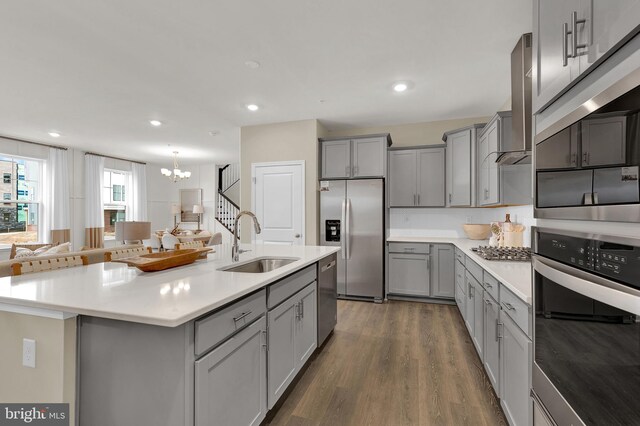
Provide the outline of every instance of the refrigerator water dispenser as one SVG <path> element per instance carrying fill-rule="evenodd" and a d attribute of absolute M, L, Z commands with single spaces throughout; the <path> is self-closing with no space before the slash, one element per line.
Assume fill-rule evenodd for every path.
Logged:
<path fill-rule="evenodd" d="M 340 242 L 340 220 L 325 220 L 325 240 L 328 242 Z"/>

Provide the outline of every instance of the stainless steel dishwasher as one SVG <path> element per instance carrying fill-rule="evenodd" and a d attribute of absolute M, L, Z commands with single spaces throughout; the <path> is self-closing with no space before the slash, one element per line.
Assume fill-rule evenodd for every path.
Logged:
<path fill-rule="evenodd" d="M 337 322 L 337 255 L 333 254 L 322 259 L 318 263 L 318 295 L 317 300 L 318 306 L 317 337 L 318 341 L 317 345 L 320 347 L 334 328 Z"/>

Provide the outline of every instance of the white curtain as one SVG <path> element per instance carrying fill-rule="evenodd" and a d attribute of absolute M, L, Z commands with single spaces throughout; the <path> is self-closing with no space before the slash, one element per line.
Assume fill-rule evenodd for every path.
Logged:
<path fill-rule="evenodd" d="M 126 216 L 127 221 L 147 221 L 147 194 L 146 171 L 146 165 L 138 163 L 132 162 L 131 167 L 131 172 L 129 180 L 128 194 L 125 195 L 127 201 Z"/>
<path fill-rule="evenodd" d="M 49 148 L 49 156 L 44 167 L 41 219 L 39 241 L 48 243 L 55 242 L 59 243 L 69 241 L 70 233 L 70 212 L 69 203 L 70 199 L 69 184 L 69 176 L 68 151 L 56 148 Z"/>
<path fill-rule="evenodd" d="M 104 232 L 104 201 L 103 197 L 104 179 L 104 157 L 93 155 L 85 155 L 85 239 L 85 244 L 90 247 L 103 247 L 102 237 Z"/>

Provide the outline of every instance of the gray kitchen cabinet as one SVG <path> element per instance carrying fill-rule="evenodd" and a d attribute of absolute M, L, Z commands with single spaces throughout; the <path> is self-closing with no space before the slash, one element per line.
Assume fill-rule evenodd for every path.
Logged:
<path fill-rule="evenodd" d="M 581 132 L 582 166 L 585 167 L 611 165 L 621 165 L 625 164 L 626 156 L 626 121 L 627 117 L 623 115 L 619 115 L 610 116 L 605 114 L 604 116 L 597 116 L 587 119 L 581 121 Z"/>
<path fill-rule="evenodd" d="M 446 143 L 446 206 L 459 207 L 475 206 L 476 200 L 476 151 L 477 135 L 478 129 L 484 127 L 484 123 L 451 131 L 445 133 L 442 138 Z"/>
<path fill-rule="evenodd" d="M 259 425 L 267 414 L 267 383 L 266 320 L 264 316 L 202 358 L 195 362 L 195 426 L 204 426 L 213 424 L 244 425 Z"/>
<path fill-rule="evenodd" d="M 472 277 L 471 282 L 471 290 L 474 294 L 470 300 L 475 304 L 473 311 L 474 315 L 473 324 L 473 332 L 472 337 L 478 353 L 479 357 L 483 362 L 484 358 L 484 289 L 481 284 Z"/>
<path fill-rule="evenodd" d="M 614 1 L 606 0 L 593 0 L 591 3 L 592 10 L 590 12 L 591 22 L 590 27 L 592 34 L 587 38 L 589 42 L 586 48 L 587 54 L 580 56 L 580 71 L 583 72 L 595 62 L 611 51 L 619 42 L 624 40 L 629 34 L 633 33 L 638 25 L 638 18 L 640 15 L 640 0 L 618 0 Z"/>
<path fill-rule="evenodd" d="M 390 207 L 441 207 L 445 205 L 445 150 L 443 146 L 435 146 L 437 147 L 389 149 L 389 179 Z"/>
<path fill-rule="evenodd" d="M 389 293 L 400 295 L 429 297 L 430 293 L 430 273 L 429 275 L 430 258 L 429 254 L 389 253 Z"/>
<path fill-rule="evenodd" d="M 335 178 L 347 178 L 351 177 L 351 144 L 350 140 L 333 140 L 329 141 L 321 141 L 321 177 L 326 179 Z"/>
<path fill-rule="evenodd" d="M 416 202 L 417 188 L 417 163 L 414 150 L 389 150 L 389 180 L 390 206 L 415 206 Z"/>
<path fill-rule="evenodd" d="M 597 61 L 603 60 L 636 33 L 640 14 L 640 0 L 566 0 L 562 1 L 548 0 L 534 0 L 533 49 L 534 54 L 533 63 L 534 70 L 533 99 L 533 113 L 541 111 L 580 77 L 590 70 Z"/>
<path fill-rule="evenodd" d="M 454 246 L 447 244 L 433 244 L 431 247 L 431 265 L 433 265 L 431 273 L 431 297 L 442 298 L 454 298 L 455 294 L 455 259 Z"/>
<path fill-rule="evenodd" d="M 499 399 L 501 397 L 499 376 L 500 368 L 500 342 L 498 330 L 499 326 L 499 317 L 500 307 L 498 303 L 490 296 L 488 291 L 484 292 L 484 366 L 490 381 Z"/>
<path fill-rule="evenodd" d="M 317 333 L 316 300 L 317 294 L 316 283 L 315 281 L 294 295 L 290 297 L 273 309 L 268 311 L 268 408 L 271 409 L 282 395 L 315 349 L 317 344 Z"/>
<path fill-rule="evenodd" d="M 532 417 L 532 405 L 529 396 L 531 386 L 530 377 L 530 368 L 532 361 L 532 343 L 527 336 L 507 314 L 501 307 L 500 318 L 501 331 L 500 360 L 500 374 L 501 405 L 510 425 L 514 426 L 529 425 Z"/>
<path fill-rule="evenodd" d="M 369 137 L 367 138 L 355 139 L 351 141 L 352 147 L 352 164 L 353 168 L 352 177 L 356 178 L 371 177 L 378 177 L 385 176 L 385 158 L 384 154 L 386 149 L 386 139 L 382 137 Z"/>
<path fill-rule="evenodd" d="M 588 11 L 589 0 L 567 0 L 559 2 L 555 0 L 534 0 L 533 50 L 534 83 L 532 89 L 533 113 L 537 112 L 551 101 L 579 75 L 579 59 L 573 57 L 572 39 L 567 32 L 571 30 L 571 16 L 574 11 L 579 15 L 577 19 L 583 19 Z M 583 42 L 585 38 L 585 25 L 578 25 L 578 40 Z"/>
<path fill-rule="evenodd" d="M 499 166 L 496 162 L 502 138 L 511 138 L 511 112 L 498 112 L 492 119 L 480 132 L 478 144 L 478 162 L 477 166 L 478 174 L 478 205 L 482 206 L 498 204 L 501 203 L 500 170 Z"/>
<path fill-rule="evenodd" d="M 474 280 L 470 273 L 467 270 L 465 273 L 465 289 L 466 295 L 465 308 L 465 312 L 464 316 L 465 324 L 468 330 L 470 335 L 473 339 L 475 332 L 475 317 L 476 319 L 475 310 L 476 305 L 473 299 L 475 295 L 474 288 L 472 282 Z"/>
<path fill-rule="evenodd" d="M 320 179 L 340 179 L 374 177 L 382 177 L 386 176 L 387 147 L 391 145 L 391 140 L 389 134 L 360 136 L 342 139 L 320 139 Z"/>
<path fill-rule="evenodd" d="M 298 320 L 296 324 L 296 361 L 300 369 L 303 366 L 313 353 L 317 346 L 317 291 L 315 283 L 308 286 L 303 290 L 299 294 Z"/>
<path fill-rule="evenodd" d="M 464 321 L 466 313 L 466 295 L 464 290 L 464 286 L 461 286 L 456 283 L 455 288 L 455 300 L 461 315 Z"/>
<path fill-rule="evenodd" d="M 417 205 L 421 207 L 441 207 L 445 206 L 445 147 L 441 148 L 434 148 L 417 150 L 416 154 L 417 156 Z"/>

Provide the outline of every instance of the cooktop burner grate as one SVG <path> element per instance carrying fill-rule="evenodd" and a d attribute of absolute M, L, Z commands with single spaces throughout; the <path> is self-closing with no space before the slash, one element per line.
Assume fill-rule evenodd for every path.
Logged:
<path fill-rule="evenodd" d="M 479 255 L 481 257 L 487 260 L 514 261 L 522 261 L 526 262 L 531 260 L 531 253 L 530 248 L 524 247 L 498 247 L 480 246 L 476 248 L 472 248 L 472 251 Z"/>

